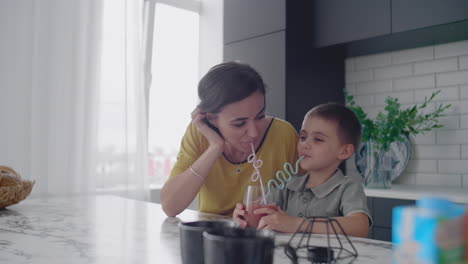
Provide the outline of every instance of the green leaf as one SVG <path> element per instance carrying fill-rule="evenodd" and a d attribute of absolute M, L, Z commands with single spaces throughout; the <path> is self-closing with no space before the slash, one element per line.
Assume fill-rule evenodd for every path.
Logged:
<path fill-rule="evenodd" d="M 427 107 L 440 92 L 440 90 L 432 93 L 430 97 L 425 99 L 422 104 L 413 106 L 403 109 L 398 98 L 386 97 L 384 111 L 377 114 L 375 119 L 370 119 L 365 111 L 360 106 L 355 103 L 354 97 L 350 95 L 345 91 L 345 97 L 348 107 L 355 113 L 362 125 L 362 142 L 372 140 L 381 145 L 383 150 L 388 150 L 391 143 L 395 141 L 400 141 L 404 139 L 403 135 L 408 136 L 423 133 L 443 127 L 438 121 L 439 117 L 443 116 L 444 112 L 452 106 L 450 105 L 437 104 L 435 111 L 425 113 L 423 112 Z"/>

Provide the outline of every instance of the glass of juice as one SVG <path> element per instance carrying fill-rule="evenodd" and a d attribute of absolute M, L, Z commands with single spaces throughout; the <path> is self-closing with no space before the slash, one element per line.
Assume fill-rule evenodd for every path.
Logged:
<path fill-rule="evenodd" d="M 253 214 L 256 209 L 267 207 L 272 209 L 277 210 L 277 206 L 274 204 L 265 204 L 262 195 L 261 189 L 259 185 L 248 185 L 244 195 L 244 204 L 246 207 L 247 215 L 244 217 L 247 222 L 248 227 L 257 228 L 258 224 L 260 220 L 265 214 Z"/>

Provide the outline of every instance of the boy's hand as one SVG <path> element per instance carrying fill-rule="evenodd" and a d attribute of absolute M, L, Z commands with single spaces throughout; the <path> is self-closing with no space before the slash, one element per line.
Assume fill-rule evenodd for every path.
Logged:
<path fill-rule="evenodd" d="M 243 228 L 247 227 L 247 223 L 244 218 L 245 215 L 247 215 L 247 212 L 244 204 L 240 203 L 237 203 L 235 208 L 233 212 L 233 221 L 239 224 L 241 228 Z"/>
<path fill-rule="evenodd" d="M 258 229 L 269 229 L 282 232 L 294 233 L 297 229 L 300 224 L 302 223 L 303 219 L 301 218 L 289 216 L 283 211 L 279 208 L 275 210 L 268 208 L 261 208 L 254 211 L 255 214 L 262 214 L 266 215 L 262 217 L 257 228 Z"/>

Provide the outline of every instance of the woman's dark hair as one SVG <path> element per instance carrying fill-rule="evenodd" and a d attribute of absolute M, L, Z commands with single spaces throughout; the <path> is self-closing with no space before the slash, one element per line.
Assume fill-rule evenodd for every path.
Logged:
<path fill-rule="evenodd" d="M 221 111 L 224 106 L 241 100 L 246 98 L 255 92 L 258 91 L 265 95 L 265 85 L 259 73 L 249 65 L 238 62 L 227 62 L 215 66 L 209 70 L 207 74 L 201 79 L 198 85 L 198 95 L 201 101 L 198 106 L 202 111 L 210 113 L 217 113 Z"/>
<path fill-rule="evenodd" d="M 360 142 L 361 134 L 361 124 L 354 112 L 342 104 L 336 103 L 326 103 L 318 105 L 313 108 L 307 113 L 305 118 L 316 117 L 329 121 L 334 121 L 337 125 L 337 132 L 340 139 L 344 144 L 353 144 L 356 151 Z"/>

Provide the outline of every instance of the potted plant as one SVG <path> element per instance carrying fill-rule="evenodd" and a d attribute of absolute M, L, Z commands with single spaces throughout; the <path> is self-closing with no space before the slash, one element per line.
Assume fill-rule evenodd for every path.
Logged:
<path fill-rule="evenodd" d="M 400 175 L 407 164 L 411 153 L 411 145 L 409 141 L 409 136 L 424 133 L 436 128 L 444 127 L 438 121 L 439 117 L 443 116 L 443 112 L 451 106 L 450 104 L 445 105 L 439 104 L 433 112 L 424 112 L 427 107 L 440 92 L 440 91 L 433 92 L 429 98 L 426 97 L 423 103 L 404 109 L 399 102 L 398 98 L 387 97 L 384 112 L 379 112 L 374 120 L 369 118 L 365 111 L 355 103 L 353 96 L 346 94 L 345 97 L 348 107 L 356 114 L 362 125 L 362 143 L 356 154 L 356 165 L 360 173 L 364 178 L 364 184 L 369 187 L 382 188 L 389 188 L 391 185 L 391 181 Z"/>

